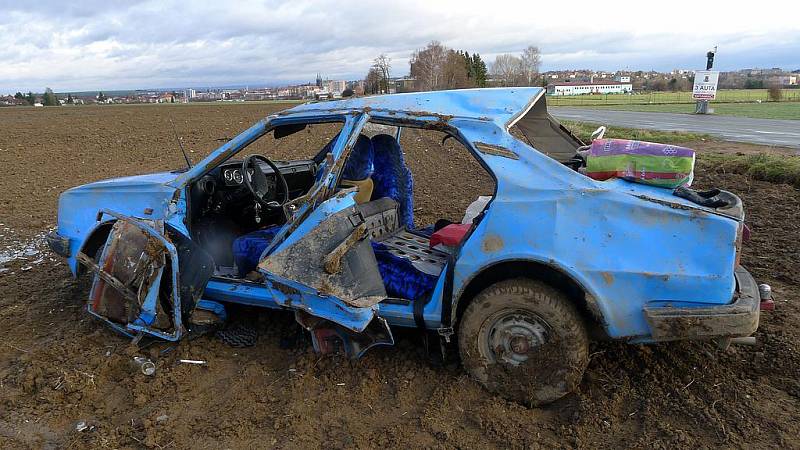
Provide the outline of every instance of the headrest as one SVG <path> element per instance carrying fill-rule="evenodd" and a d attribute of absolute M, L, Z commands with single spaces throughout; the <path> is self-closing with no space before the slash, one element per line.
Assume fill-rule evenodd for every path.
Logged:
<path fill-rule="evenodd" d="M 384 134 L 379 134 L 372 137 L 371 141 L 375 151 L 383 153 L 386 152 L 390 153 L 394 155 L 399 155 L 402 160 L 402 152 L 399 144 L 396 138 L 390 135 Z"/>

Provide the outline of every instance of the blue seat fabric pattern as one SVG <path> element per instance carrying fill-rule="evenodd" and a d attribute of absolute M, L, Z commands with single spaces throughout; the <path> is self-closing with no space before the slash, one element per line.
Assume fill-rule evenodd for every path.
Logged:
<path fill-rule="evenodd" d="M 436 284 L 438 277 L 424 273 L 414 268 L 411 262 L 407 259 L 391 254 L 386 246 L 379 242 L 371 242 L 378 264 L 378 268 L 387 293 L 389 297 L 413 300 L 423 299 L 429 296 Z"/>
<path fill-rule="evenodd" d="M 372 200 L 388 197 L 398 202 L 398 210 L 399 224 L 410 230 L 414 229 L 413 206 L 413 181 L 411 173 L 405 163 L 401 147 L 394 137 L 384 134 L 379 134 L 372 138 L 374 153 L 373 171 L 372 178 L 374 184 Z"/>
<path fill-rule="evenodd" d="M 234 240 L 233 245 L 233 256 L 240 276 L 244 276 L 248 273 L 254 270 L 257 266 L 261 255 L 274 238 L 282 226 L 278 225 L 254 231 L 245 235 L 241 236 Z"/>

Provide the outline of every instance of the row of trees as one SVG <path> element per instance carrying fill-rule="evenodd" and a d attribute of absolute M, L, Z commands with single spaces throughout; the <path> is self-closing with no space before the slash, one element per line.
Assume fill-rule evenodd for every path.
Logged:
<path fill-rule="evenodd" d="M 502 86 L 529 86 L 542 84 L 540 80 L 539 70 L 541 65 L 541 53 L 538 47 L 532 45 L 525 48 L 519 56 L 510 54 L 502 54 L 497 56 L 492 67 L 492 74 L 495 84 Z"/>
<path fill-rule="evenodd" d="M 42 96 L 42 104 L 45 106 L 59 106 L 60 104 L 56 96 L 50 88 L 46 88 L 44 93 Z M 23 100 L 30 105 L 35 105 L 37 98 L 31 91 L 26 94 L 22 94 L 21 92 L 17 92 L 13 97 L 19 100 Z"/>
<path fill-rule="evenodd" d="M 541 54 L 537 46 L 529 46 L 518 55 L 504 54 L 497 56 L 491 69 L 491 76 L 486 64 L 478 53 L 471 54 L 467 51 L 450 49 L 438 41 L 431 41 L 425 48 L 414 51 L 410 60 L 410 75 L 414 80 L 414 86 L 402 86 L 403 89 L 425 91 L 479 87 L 485 87 L 490 81 L 493 86 L 527 86 L 540 84 L 539 70 L 541 63 Z M 365 78 L 365 94 L 389 93 L 391 67 L 391 58 L 382 53 L 374 61 Z"/>
<path fill-rule="evenodd" d="M 43 106 L 60 106 L 61 104 L 56 95 L 51 88 L 46 88 L 44 92 L 41 96 L 41 102 Z M 26 94 L 19 92 L 15 93 L 14 98 L 25 101 L 28 105 L 33 106 L 37 101 L 37 95 L 30 91 Z M 101 91 L 96 97 L 99 102 L 103 102 L 108 98 Z M 69 92 L 65 101 L 66 104 L 74 104 L 75 100 Z"/>
<path fill-rule="evenodd" d="M 410 74 L 416 81 L 416 89 L 424 91 L 478 87 L 485 87 L 487 80 L 487 69 L 486 65 L 477 52 L 471 55 L 466 51 L 449 49 L 437 41 L 432 41 L 424 49 L 416 50 L 413 54 L 410 61 Z"/>

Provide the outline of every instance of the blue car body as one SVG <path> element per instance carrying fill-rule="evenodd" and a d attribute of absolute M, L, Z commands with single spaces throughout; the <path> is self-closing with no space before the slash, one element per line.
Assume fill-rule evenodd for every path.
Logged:
<path fill-rule="evenodd" d="M 68 190 L 60 196 L 57 234 L 51 235 L 51 246 L 67 257 L 70 268 L 76 275 L 87 254 L 110 244 L 109 226 L 122 218 L 162 240 L 172 272 L 174 315 L 180 322 L 179 258 L 175 236 L 190 241 L 187 218 L 188 186 L 270 130 L 281 125 L 344 121 L 343 128 L 307 197 L 288 214 L 295 219 L 284 224 L 261 258 L 268 259 L 314 230 L 326 218 L 355 204 L 353 193 L 334 193 L 341 165 L 366 122 L 399 127 L 414 127 L 444 131 L 463 144 L 496 180 L 496 192 L 438 278 L 429 300 L 420 311 L 425 328 L 449 337 L 465 305 L 482 287 L 510 273 L 544 277 L 570 293 L 589 321 L 610 338 L 643 342 L 752 334 L 758 322 L 758 306 L 752 277 L 738 266 L 738 244 L 744 219 L 740 203 L 726 208 L 705 207 L 674 195 L 671 190 L 618 180 L 595 181 L 564 163 L 580 142 L 547 114 L 541 88 L 506 88 L 412 93 L 303 104 L 263 119 L 186 171 L 166 172 L 96 182 Z M 353 334 L 364 333 L 377 319 L 391 326 L 416 326 L 413 303 L 383 302 L 361 307 L 295 279 L 281 277 L 261 265 L 263 283 L 213 276 L 195 289 L 199 293 L 194 305 L 236 303 L 268 308 L 293 309 L 337 324 Z M 185 331 L 178 325 L 170 334 L 149 329 L 148 318 L 124 324 L 102 318 L 120 331 L 133 336 L 142 331 L 170 340 L 179 339 Z M 514 124 L 535 135 L 528 144 L 509 133 Z M 151 317 L 157 313 L 152 304 L 140 312 Z M 103 272 L 103 255 L 93 270 Z"/>

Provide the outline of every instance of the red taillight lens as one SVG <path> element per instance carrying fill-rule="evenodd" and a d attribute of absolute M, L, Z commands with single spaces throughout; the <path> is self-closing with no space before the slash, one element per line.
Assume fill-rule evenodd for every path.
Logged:
<path fill-rule="evenodd" d="M 742 242 L 747 242 L 750 240 L 751 234 L 751 230 L 746 224 L 742 223 L 742 227 L 743 227 L 741 231 L 742 235 Z"/>

